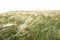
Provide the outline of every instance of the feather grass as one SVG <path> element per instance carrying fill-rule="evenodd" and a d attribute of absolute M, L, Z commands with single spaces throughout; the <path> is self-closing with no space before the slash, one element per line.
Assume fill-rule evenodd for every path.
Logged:
<path fill-rule="evenodd" d="M 48 13 L 47 17 L 42 11 L 42 13 L 40 12 L 36 12 L 22 11 L 23 12 L 19 11 L 14 12 L 16 11 L 12 12 L 8 12 L 1 14 L 0 15 L 0 40 L 60 40 L 60 12 L 55 12 L 53 11 L 49 13 L 50 12 L 46 12 Z M 8 24 L 9 24 L 9 25 L 8 26 Z"/>

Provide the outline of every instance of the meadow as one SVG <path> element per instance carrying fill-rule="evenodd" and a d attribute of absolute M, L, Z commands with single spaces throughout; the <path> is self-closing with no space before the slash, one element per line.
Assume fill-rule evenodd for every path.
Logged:
<path fill-rule="evenodd" d="M 42 12 L 38 11 L 9 11 L 11 12 L 7 12 L 0 14 L 0 40 L 60 40 L 60 11 L 47 11 L 49 12 L 45 11 L 47 12 L 43 11 Z"/>

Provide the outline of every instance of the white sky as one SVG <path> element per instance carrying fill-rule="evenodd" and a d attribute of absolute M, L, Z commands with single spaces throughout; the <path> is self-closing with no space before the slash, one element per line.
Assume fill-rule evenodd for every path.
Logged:
<path fill-rule="evenodd" d="M 0 13 L 9 11 L 18 10 L 60 10 L 60 0 L 0 0 Z"/>

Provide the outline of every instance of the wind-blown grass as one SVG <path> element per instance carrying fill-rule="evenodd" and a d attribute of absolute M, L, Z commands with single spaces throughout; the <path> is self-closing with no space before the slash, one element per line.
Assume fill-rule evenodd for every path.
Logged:
<path fill-rule="evenodd" d="M 46 15 L 42 12 L 37 11 L 37 12 L 21 11 L 15 11 L 13 12 L 8 12 L 1 14 L 0 15 L 0 40 L 60 40 L 60 12 L 53 12 L 53 11 L 49 13 L 50 12 L 45 12 L 49 14 L 47 15 Z"/>

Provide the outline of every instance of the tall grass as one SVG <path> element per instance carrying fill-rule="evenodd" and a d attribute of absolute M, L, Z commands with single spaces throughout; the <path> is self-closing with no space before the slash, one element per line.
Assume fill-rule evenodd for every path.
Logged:
<path fill-rule="evenodd" d="M 20 12 L 9 12 L 2 14 L 0 14 L 0 40 L 60 40 L 60 11 L 59 13 L 57 12 L 52 12 L 48 13 L 47 11 L 48 15 L 47 16 L 43 14 L 45 13 L 41 12 L 43 13 L 37 12 L 24 12 L 18 11 Z"/>

